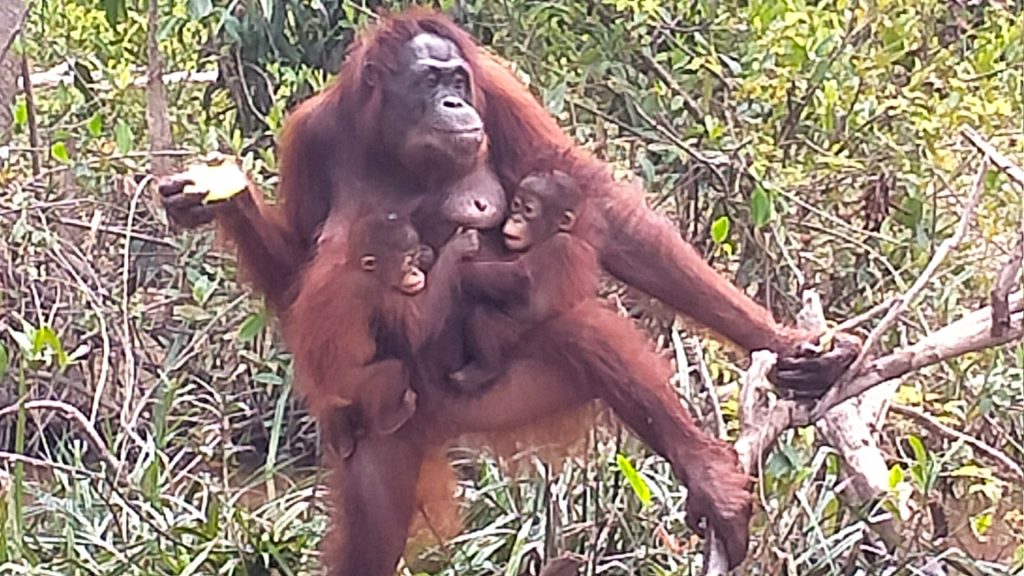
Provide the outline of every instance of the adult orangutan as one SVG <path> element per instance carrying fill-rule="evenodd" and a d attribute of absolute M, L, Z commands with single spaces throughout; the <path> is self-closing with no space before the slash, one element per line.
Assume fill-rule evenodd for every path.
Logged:
<path fill-rule="evenodd" d="M 537 152 L 571 150 L 556 167 L 581 181 L 595 220 L 586 234 L 607 273 L 660 299 L 747 350 L 767 348 L 779 354 L 776 384 L 805 393 L 821 393 L 850 364 L 860 344 L 843 334 L 830 351 L 816 351 L 817 335 L 786 327 L 710 268 L 669 222 L 648 209 L 636 184 L 615 181 L 602 162 L 576 146 L 518 79 L 446 17 L 419 8 L 386 17 L 355 40 L 336 84 L 299 106 L 288 120 L 280 141 L 279 206 L 268 206 L 254 188 L 219 205 L 201 205 L 193 195 L 183 194 L 183 180 L 174 178 L 159 187 L 171 219 L 189 227 L 213 220 L 235 244 L 243 274 L 279 313 L 286 310 L 301 287 L 301 270 L 318 255 L 317 244 L 346 234 L 345 223 L 358 201 L 372 200 L 381 210 L 414 203 L 413 221 L 423 241 L 436 250 L 460 225 L 489 230 L 504 218 L 503 189 L 511 189 L 530 171 Z M 691 445 L 692 431 L 682 424 L 680 403 L 662 386 L 652 388 L 649 370 L 619 348 L 632 345 L 615 314 L 565 315 L 509 358 L 503 375 L 477 397 L 460 396 L 445 389 L 446 376 L 466 363 L 458 337 L 461 314 L 452 317 L 450 336 L 421 358 L 411 384 L 418 394 L 416 415 L 394 434 L 368 434 L 350 457 L 336 464 L 334 486 L 343 510 L 324 550 L 333 576 L 384 576 L 394 572 L 416 504 L 416 485 L 424 456 L 431 448 L 462 432 L 513 427 L 566 410 L 598 396 L 649 445 L 666 455 L 680 472 L 680 460 L 690 459 L 688 516 L 707 519 L 727 539 L 730 564 L 738 564 L 745 556 L 749 506 L 731 506 L 732 492 L 717 490 L 716 475 L 725 461 L 734 467 L 735 454 Z M 610 366 L 603 354 L 608 354 L 622 365 Z M 496 243 L 493 229 L 481 241 Z"/>

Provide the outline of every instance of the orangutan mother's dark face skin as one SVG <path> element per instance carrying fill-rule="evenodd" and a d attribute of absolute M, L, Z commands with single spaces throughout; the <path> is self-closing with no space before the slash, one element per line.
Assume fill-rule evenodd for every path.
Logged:
<path fill-rule="evenodd" d="M 398 158 L 406 167 L 419 173 L 423 168 L 438 167 L 458 170 L 474 166 L 484 140 L 484 124 L 473 102 L 472 77 L 469 66 L 453 42 L 431 34 L 420 34 L 406 44 L 400 56 L 398 70 L 378 75 L 382 97 L 381 124 L 384 149 L 397 151 Z"/>

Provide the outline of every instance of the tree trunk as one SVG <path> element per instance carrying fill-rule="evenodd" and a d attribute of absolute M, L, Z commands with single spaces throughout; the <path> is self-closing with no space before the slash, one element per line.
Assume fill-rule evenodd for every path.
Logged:
<path fill-rule="evenodd" d="M 14 52 L 12 47 L 15 36 L 19 30 L 24 18 L 25 8 L 22 0 L 0 0 L 0 143 L 5 142 L 12 122 L 10 107 L 17 89 L 17 79 L 20 72 L 20 59 Z"/>
<path fill-rule="evenodd" d="M 159 22 L 158 0 L 149 0 L 148 7 L 147 51 L 148 66 L 147 75 L 147 120 L 150 142 L 150 149 L 153 154 L 151 162 L 151 172 L 156 176 L 166 176 L 175 170 L 175 162 L 164 154 L 173 147 L 173 142 L 169 119 L 165 85 L 163 79 L 163 58 L 158 48 L 157 33 Z"/>

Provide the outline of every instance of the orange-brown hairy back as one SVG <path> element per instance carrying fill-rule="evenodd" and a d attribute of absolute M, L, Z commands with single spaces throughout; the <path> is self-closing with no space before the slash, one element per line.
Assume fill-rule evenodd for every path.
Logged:
<path fill-rule="evenodd" d="M 293 356 L 296 375 L 296 386 L 301 395 L 328 394 L 351 400 L 357 397 L 356 383 L 350 379 L 355 369 L 368 363 L 375 355 L 376 345 L 368 329 L 374 294 L 373 286 L 361 271 L 345 258 L 343 242 L 321 244 L 316 256 L 304 272 L 301 283 L 302 289 L 283 316 L 284 339 Z"/>

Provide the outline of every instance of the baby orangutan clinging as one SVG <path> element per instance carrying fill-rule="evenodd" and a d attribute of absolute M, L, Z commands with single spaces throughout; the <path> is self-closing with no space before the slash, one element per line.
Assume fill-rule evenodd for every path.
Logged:
<path fill-rule="evenodd" d="M 466 262 L 462 268 L 462 285 L 467 295 L 477 303 L 469 315 L 467 344 L 473 360 L 450 375 L 451 382 L 464 391 L 478 390 L 501 374 L 505 358 L 524 332 L 548 319 L 571 310 L 581 301 L 595 296 L 599 270 L 595 250 L 573 231 L 584 206 L 578 184 L 567 174 L 560 171 L 531 173 L 520 182 L 511 203 L 511 213 L 503 226 L 504 244 L 507 249 L 521 254 L 512 261 Z"/>
<path fill-rule="evenodd" d="M 424 343 L 440 333 L 450 312 L 456 286 L 456 262 L 477 252 L 480 243 L 476 230 L 459 231 L 443 248 L 431 270 L 429 283 L 418 262 L 421 252 L 418 235 L 409 222 L 393 213 L 370 213 L 356 217 L 347 238 L 328 237 L 319 244 L 317 254 L 304 274 L 303 287 L 285 316 L 285 339 L 294 356 L 297 390 L 302 394 L 313 417 L 320 423 L 327 447 L 344 458 L 355 449 L 356 438 L 367 430 L 380 434 L 391 434 L 411 418 L 416 408 L 416 395 L 409 383 L 409 363 Z"/>
<path fill-rule="evenodd" d="M 611 406 L 620 419 L 668 461 L 688 489 L 686 524 L 702 533 L 702 518 L 724 538 L 731 567 L 740 562 L 746 553 L 752 499 L 748 478 L 739 467 L 734 448 L 702 431 L 682 406 L 669 384 L 673 372 L 669 360 L 654 349 L 648 338 L 627 319 L 598 301 L 596 296 L 599 268 L 591 241 L 595 225 L 578 181 L 558 171 L 530 175 L 519 184 L 503 231 L 506 247 L 521 254 L 512 261 L 462 263 L 462 288 L 475 307 L 470 312 L 468 345 L 475 359 L 449 376 L 453 383 L 466 391 L 500 379 L 528 358 L 563 366 L 581 393 L 592 394 Z M 666 412 L 652 409 L 658 406 L 670 407 Z"/>

